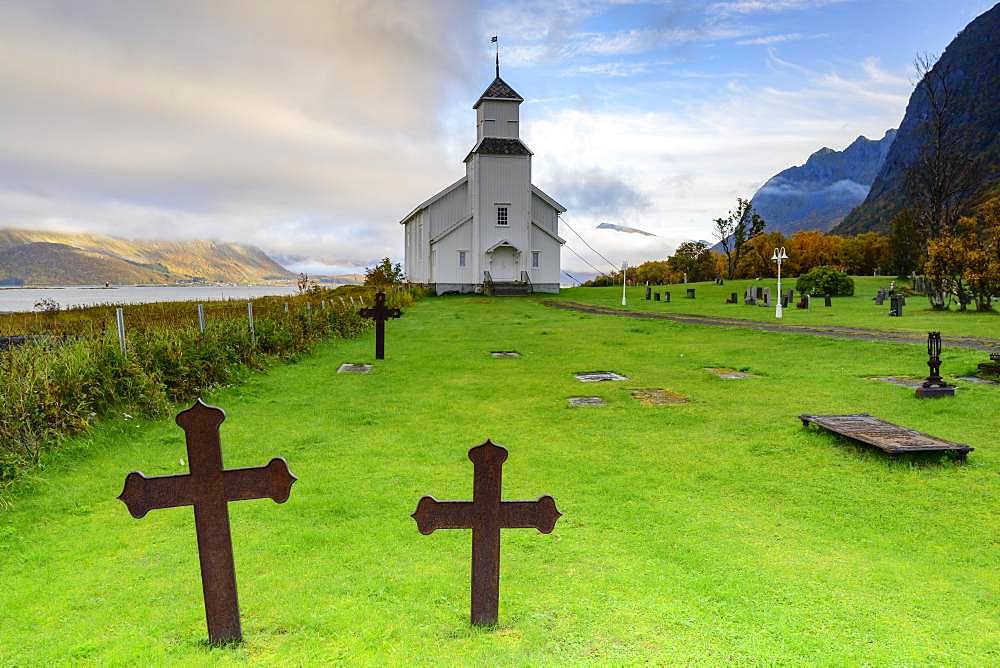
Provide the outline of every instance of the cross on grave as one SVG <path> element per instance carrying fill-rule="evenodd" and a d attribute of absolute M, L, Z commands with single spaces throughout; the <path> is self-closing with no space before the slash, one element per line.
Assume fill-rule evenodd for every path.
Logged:
<path fill-rule="evenodd" d="M 385 321 L 389 319 L 401 318 L 401 310 L 398 308 L 386 308 L 386 297 L 384 292 L 380 291 L 375 295 L 374 307 L 364 308 L 359 312 L 362 317 L 374 319 L 376 323 L 376 359 L 384 359 Z"/>
<path fill-rule="evenodd" d="M 238 642 L 242 639 L 228 507 L 228 502 L 261 498 L 270 498 L 278 503 L 286 502 L 295 479 L 283 458 L 274 458 L 266 466 L 227 470 L 223 468 L 219 428 L 226 416 L 221 409 L 207 405 L 199 398 L 194 405 L 176 416 L 176 422 L 185 432 L 190 474 L 146 478 L 141 472 L 132 472 L 127 477 L 119 500 L 123 501 L 134 518 L 143 518 L 150 510 L 193 505 L 209 638 L 212 643 Z"/>
<path fill-rule="evenodd" d="M 535 528 L 542 533 L 550 534 L 561 514 L 557 510 L 553 497 L 546 495 L 534 501 L 501 501 L 501 468 L 508 455 L 508 450 L 487 441 L 469 450 L 468 456 L 474 465 L 473 501 L 439 501 L 429 496 L 422 496 L 412 517 L 416 520 L 420 533 L 427 535 L 438 529 L 472 529 L 471 623 L 475 625 L 494 625 L 498 620 L 500 547 L 500 530 L 506 528 Z"/>

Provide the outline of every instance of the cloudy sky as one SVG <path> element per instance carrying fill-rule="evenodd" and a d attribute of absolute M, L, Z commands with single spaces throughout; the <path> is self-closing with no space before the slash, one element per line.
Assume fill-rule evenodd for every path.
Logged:
<path fill-rule="evenodd" d="M 398 222 L 414 205 L 464 174 L 462 159 L 475 139 L 473 103 L 493 77 L 492 34 L 500 34 L 502 76 L 523 96 L 521 133 L 534 154 L 533 181 L 568 207 L 567 221 L 609 259 L 637 261 L 664 256 L 683 239 L 709 239 L 711 221 L 778 171 L 803 161 L 822 145 L 841 150 L 859 135 L 877 138 L 901 120 L 912 85 L 911 61 L 918 51 L 940 52 L 963 26 L 994 3 L 984 0 L 532 0 L 521 2 L 306 0 L 171 0 L 120 2 L 112 0 L 10 0 L 0 3 L 0 226 L 104 233 L 133 238 L 206 238 L 254 243 L 294 268 L 335 273 L 354 270 L 386 255 L 400 259 L 403 236 Z M 640 228 L 656 237 L 595 229 L 601 222 Z M 604 265 L 566 229 L 568 244 L 594 264 Z M 571 271 L 589 268 L 569 251 L 562 262 Z"/>

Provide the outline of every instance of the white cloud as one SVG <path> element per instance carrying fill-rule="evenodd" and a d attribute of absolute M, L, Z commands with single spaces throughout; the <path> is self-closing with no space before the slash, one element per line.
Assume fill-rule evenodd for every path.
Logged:
<path fill-rule="evenodd" d="M 615 176 L 637 195 L 642 205 L 629 205 L 628 199 L 614 211 L 571 209 L 565 216 L 595 247 L 616 262 L 626 257 L 631 263 L 663 257 L 679 243 L 689 239 L 710 239 L 711 220 L 726 213 L 735 203 L 737 196 L 748 197 L 767 179 L 787 167 L 801 163 L 821 146 L 846 147 L 860 134 L 879 139 L 886 129 L 897 126 L 904 110 L 909 86 L 896 74 L 870 68 L 870 63 L 859 63 L 843 72 L 817 72 L 780 60 L 795 73 L 792 84 L 782 87 L 747 86 L 735 80 L 706 100 L 691 101 L 675 100 L 670 109 L 653 112 L 570 109 L 555 110 L 540 119 L 526 118 L 526 139 L 534 151 L 533 176 L 537 184 L 559 200 L 564 182 L 595 169 Z M 658 235 L 655 239 L 594 229 L 602 221 L 640 228 Z M 568 252 L 563 261 L 570 272 L 587 270 L 587 266 Z M 593 254 L 564 234 L 571 245 L 596 264 Z M 887 88 L 880 82 L 889 78 L 898 85 Z"/>
<path fill-rule="evenodd" d="M 781 12 L 813 9 L 833 4 L 838 4 L 852 0 L 734 0 L 726 2 L 716 2 L 709 7 L 710 12 L 720 14 L 747 14 L 763 12 L 777 13 Z"/>

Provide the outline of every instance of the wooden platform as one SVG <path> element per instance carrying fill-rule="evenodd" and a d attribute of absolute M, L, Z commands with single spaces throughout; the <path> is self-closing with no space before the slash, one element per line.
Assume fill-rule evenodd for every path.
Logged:
<path fill-rule="evenodd" d="M 962 462 L 973 448 L 967 445 L 943 440 L 930 435 L 893 424 L 867 414 L 863 413 L 843 415 L 799 415 L 804 427 L 813 423 L 827 430 L 863 443 L 877 447 L 892 456 L 903 454 L 938 452 L 954 452 Z"/>

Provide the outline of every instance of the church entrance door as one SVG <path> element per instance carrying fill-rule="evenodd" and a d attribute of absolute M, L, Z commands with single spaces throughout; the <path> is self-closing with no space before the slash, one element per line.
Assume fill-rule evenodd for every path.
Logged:
<path fill-rule="evenodd" d="M 509 246 L 499 246 L 492 252 L 491 269 L 491 273 L 494 280 L 501 281 L 510 281 L 514 280 L 514 249 Z"/>

